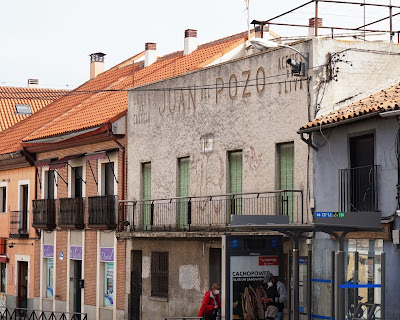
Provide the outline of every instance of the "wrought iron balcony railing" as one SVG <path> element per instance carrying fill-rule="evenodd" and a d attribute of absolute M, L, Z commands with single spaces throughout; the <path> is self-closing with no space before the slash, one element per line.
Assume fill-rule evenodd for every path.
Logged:
<path fill-rule="evenodd" d="M 379 166 L 377 165 L 368 166 L 348 169 L 339 169 L 339 205 L 340 211 L 356 212 L 361 211 L 370 211 L 374 212 L 379 211 L 378 200 L 378 174 Z"/>
<path fill-rule="evenodd" d="M 83 198 L 59 198 L 59 214 L 58 225 L 61 227 L 71 227 L 81 229 L 85 227 L 85 220 L 84 222 L 85 214 L 85 203 Z"/>
<path fill-rule="evenodd" d="M 36 228 L 50 229 L 54 229 L 56 226 L 56 207 L 57 199 L 40 199 L 38 200 L 33 200 L 33 222 L 32 226 Z"/>
<path fill-rule="evenodd" d="M 90 227 L 106 227 L 109 229 L 114 229 L 116 226 L 116 201 L 117 197 L 115 196 L 105 195 L 107 196 L 97 196 L 88 198 L 88 209 L 89 219 L 88 223 Z"/>
<path fill-rule="evenodd" d="M 26 210 L 22 210 L 20 211 L 11 211 L 10 214 L 10 237 L 17 238 L 29 237 L 28 220 L 28 211 Z"/>
<path fill-rule="evenodd" d="M 230 223 L 232 215 L 284 215 L 289 216 L 289 222 L 303 222 L 303 198 L 302 191 L 298 190 L 280 190 L 269 192 L 232 194 L 197 197 L 185 197 L 162 199 L 152 199 L 141 201 L 129 201 L 121 202 L 119 208 L 119 220 L 121 221 L 120 232 L 124 229 L 128 231 L 146 231 L 155 230 L 178 231 L 224 230 Z"/>

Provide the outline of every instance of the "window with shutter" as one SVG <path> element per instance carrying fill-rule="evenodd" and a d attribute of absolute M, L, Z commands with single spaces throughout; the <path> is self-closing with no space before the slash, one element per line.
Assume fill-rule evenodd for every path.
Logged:
<path fill-rule="evenodd" d="M 146 200 L 151 199 L 151 163 L 149 162 L 147 163 L 143 163 L 142 166 L 142 194 L 143 200 Z M 143 226 L 145 230 L 150 230 L 151 228 L 151 201 L 144 201 L 143 204 L 143 222 L 144 226 Z"/>
<path fill-rule="evenodd" d="M 242 193 L 242 151 L 233 151 L 228 153 L 229 171 L 229 187 L 228 192 L 234 194 L 238 193 Z M 231 214 L 242 214 L 242 200 L 240 195 L 233 195 L 231 201 L 230 207 L 231 211 Z"/>
<path fill-rule="evenodd" d="M 278 160 L 278 190 L 294 190 L 294 143 L 292 142 L 277 144 Z M 280 207 L 280 214 L 289 215 L 290 222 L 293 222 L 293 192 L 282 192 L 279 199 Z"/>
<path fill-rule="evenodd" d="M 184 158 L 178 158 L 178 167 L 179 173 L 178 180 L 179 178 L 178 184 L 179 182 L 178 189 L 178 197 L 189 197 L 190 193 L 190 160 L 189 156 Z M 180 199 L 178 206 L 178 227 L 184 229 L 189 228 L 189 219 L 188 215 L 189 211 L 188 209 L 189 199 Z"/>

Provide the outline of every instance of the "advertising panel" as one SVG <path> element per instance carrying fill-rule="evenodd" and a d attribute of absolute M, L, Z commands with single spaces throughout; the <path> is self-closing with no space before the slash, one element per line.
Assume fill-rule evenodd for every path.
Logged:
<path fill-rule="evenodd" d="M 264 305 L 261 300 L 262 297 L 266 297 L 265 289 L 267 285 L 263 283 L 264 277 L 269 270 L 275 277 L 279 275 L 279 256 L 230 256 L 231 273 L 230 281 L 231 283 L 231 295 L 230 293 L 231 303 L 232 319 L 244 319 L 248 320 L 265 319 L 265 314 Z"/>

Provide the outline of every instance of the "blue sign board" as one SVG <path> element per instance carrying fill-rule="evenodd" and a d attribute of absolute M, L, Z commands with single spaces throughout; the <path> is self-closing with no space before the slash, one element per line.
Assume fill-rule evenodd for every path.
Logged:
<path fill-rule="evenodd" d="M 317 218 L 344 218 L 345 214 L 344 212 L 316 212 L 315 214 Z"/>

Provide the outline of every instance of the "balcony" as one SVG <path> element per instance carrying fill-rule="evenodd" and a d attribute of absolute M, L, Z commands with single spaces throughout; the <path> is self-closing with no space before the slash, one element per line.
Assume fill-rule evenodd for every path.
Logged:
<path fill-rule="evenodd" d="M 28 212 L 27 210 L 23 210 L 21 211 L 11 211 L 10 214 L 10 238 L 27 238 L 29 237 L 28 222 Z"/>
<path fill-rule="evenodd" d="M 88 200 L 89 227 L 106 227 L 109 229 L 115 229 L 116 225 L 116 196 L 96 196 L 94 197 L 89 197 Z"/>
<path fill-rule="evenodd" d="M 289 222 L 303 223 L 303 198 L 302 191 L 286 190 L 282 190 L 269 192 L 232 194 L 197 197 L 188 197 L 161 199 L 153 199 L 142 201 L 133 201 L 121 202 L 119 208 L 119 220 L 124 223 L 125 230 L 121 227 L 119 231 L 223 231 L 230 225 L 231 215 L 282 215 L 289 216 Z"/>
<path fill-rule="evenodd" d="M 33 222 L 32 226 L 36 228 L 41 228 L 51 230 L 56 227 L 56 207 L 57 199 L 41 199 L 39 200 L 33 200 Z"/>
<path fill-rule="evenodd" d="M 353 212 L 366 211 L 375 212 L 379 211 L 378 202 L 378 174 L 379 166 L 375 165 L 368 166 L 348 169 L 339 169 L 339 210 L 345 212 Z"/>
<path fill-rule="evenodd" d="M 59 215 L 58 226 L 60 227 L 82 229 L 85 227 L 84 214 L 85 216 L 85 204 L 83 198 L 59 198 Z"/>

